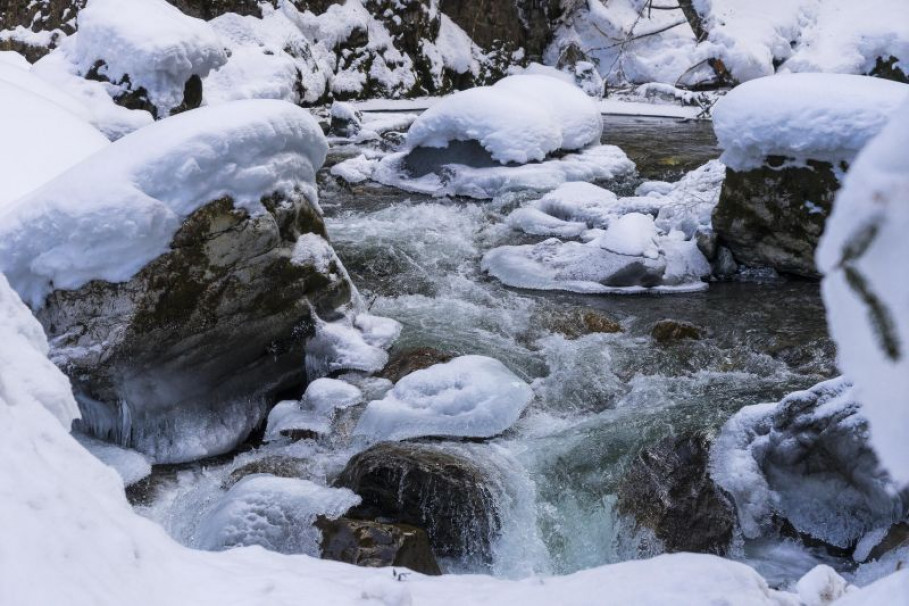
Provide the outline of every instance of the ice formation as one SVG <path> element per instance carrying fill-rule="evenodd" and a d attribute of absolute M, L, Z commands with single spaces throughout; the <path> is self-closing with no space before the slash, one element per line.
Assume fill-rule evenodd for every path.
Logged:
<path fill-rule="evenodd" d="M 490 437 L 501 433 L 514 424 L 533 397 L 532 389 L 499 361 L 488 357 L 472 355 L 458 357 L 448 362 L 413 372 L 401 379 L 383 399 L 370 402 L 359 421 L 354 433 L 371 441 L 394 440 L 430 436 Z"/>
<path fill-rule="evenodd" d="M 288 431 L 310 431 L 321 436 L 329 432 L 332 419 L 336 410 L 353 406 L 363 400 L 363 393 L 355 386 L 337 379 L 319 378 L 309 384 L 301 400 L 289 400 L 280 402 L 269 412 L 265 436 L 265 440 L 276 440 Z"/>

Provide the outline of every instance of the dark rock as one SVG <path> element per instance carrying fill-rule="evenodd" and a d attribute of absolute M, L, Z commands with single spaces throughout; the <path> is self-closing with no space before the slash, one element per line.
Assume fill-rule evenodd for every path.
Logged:
<path fill-rule="evenodd" d="M 84 7 L 86 0 L 44 0 L 37 2 L 30 0 L 6 0 L 0 3 L 0 30 L 11 30 L 20 25 L 33 32 L 47 31 L 52 32 L 57 30 L 66 36 L 75 32 L 74 17 L 79 9 Z M 35 62 L 57 46 L 61 38 L 60 34 L 52 33 L 49 46 L 37 46 L 21 40 L 17 40 L 15 36 L 0 41 L 0 51 L 15 51 L 21 53 L 31 62 Z"/>
<path fill-rule="evenodd" d="M 731 499 L 709 478 L 708 467 L 710 442 L 703 434 L 669 437 L 652 446 L 646 448 L 635 458 L 620 487 L 618 497 L 618 508 L 621 513 L 633 516 L 639 524 L 651 529 L 670 552 L 685 551 L 724 554 L 731 541 L 735 524 L 735 511 Z"/>
<path fill-rule="evenodd" d="M 869 560 L 877 560 L 886 555 L 890 552 L 900 548 L 909 546 L 909 522 L 902 522 L 892 526 L 885 537 L 871 551 L 868 557 Z"/>
<path fill-rule="evenodd" d="M 336 308 L 349 301 L 352 287 L 335 261 L 326 269 L 290 262 L 298 236 L 307 232 L 325 235 L 323 220 L 315 207 L 302 197 L 291 199 L 277 197 L 262 199 L 268 212 L 252 217 L 225 198 L 208 203 L 188 217 L 173 239 L 170 250 L 147 265 L 126 283 L 112 283 L 96 280 L 74 291 L 53 291 L 37 314 L 55 345 L 52 355 L 71 378 L 84 415 L 80 425 L 90 434 L 137 449 L 159 463 L 188 460 L 172 453 L 185 439 L 194 444 L 218 439 L 197 456 L 208 456 L 232 449 L 262 420 L 273 393 L 305 383 L 302 368 L 304 348 L 314 329 L 314 314 L 329 320 L 337 318 Z M 234 441 L 223 443 L 225 414 L 238 424 Z"/>
<path fill-rule="evenodd" d="M 887 58 L 878 57 L 874 67 L 869 73 L 869 75 L 895 81 L 909 84 L 909 75 L 904 72 L 897 65 L 899 61 L 897 57 L 891 56 Z"/>
<path fill-rule="evenodd" d="M 729 248 L 739 263 L 756 267 L 771 267 L 777 271 L 817 279 L 819 275 L 814 263 L 814 254 L 832 205 L 833 198 L 840 185 L 831 163 L 810 160 L 802 167 L 783 166 L 785 157 L 768 157 L 765 166 L 754 170 L 738 172 L 727 168 L 719 202 L 713 214 L 713 224 L 721 244 Z"/>
<path fill-rule="evenodd" d="M 622 332 L 622 327 L 616 322 L 597 310 L 587 309 L 567 309 L 541 315 L 538 319 L 541 326 L 547 331 L 561 334 L 570 339 L 575 339 L 590 333 L 613 333 Z"/>
<path fill-rule="evenodd" d="M 705 334 L 705 330 L 694 324 L 683 321 L 668 319 L 664 319 L 655 323 L 651 331 L 651 337 L 660 343 L 667 343 L 682 340 L 699 340 L 703 338 Z"/>
<path fill-rule="evenodd" d="M 467 141 L 450 141 L 445 148 L 417 147 L 408 153 L 403 162 L 403 167 L 408 174 L 415 178 L 420 177 L 433 173 L 440 174 L 445 165 L 455 164 L 478 168 L 502 166 L 499 162 L 492 158 L 491 154 L 475 140 Z"/>
<path fill-rule="evenodd" d="M 223 486 L 226 490 L 248 475 L 259 474 L 270 474 L 278 477 L 308 479 L 311 475 L 310 464 L 304 459 L 281 455 L 272 455 L 248 463 L 232 471 Z"/>
<path fill-rule="evenodd" d="M 351 519 L 343 517 L 335 520 L 319 517 L 314 525 L 322 532 L 321 555 L 323 559 L 338 561 L 365 567 L 386 567 L 390 566 L 403 567 L 426 575 L 441 575 L 441 570 L 432 551 L 427 533 L 422 529 L 402 524 L 386 524 L 373 521 Z"/>
<path fill-rule="evenodd" d="M 472 557 L 489 560 L 491 543 L 500 528 L 489 477 L 476 465 L 464 458 L 421 444 L 387 442 L 378 444 L 352 458 L 338 478 L 336 485 L 349 488 L 363 498 L 362 504 L 349 511 L 348 516 L 361 519 L 373 519 L 413 525 L 426 529 L 435 553 L 442 557 Z"/>
<path fill-rule="evenodd" d="M 378 376 L 388 379 L 394 383 L 412 372 L 450 361 L 454 355 L 430 347 L 420 347 L 393 352 L 388 363 Z"/>
<path fill-rule="evenodd" d="M 466 32 L 476 43 L 485 49 L 492 49 L 503 43 L 511 43 L 511 49 L 524 48 L 531 57 L 538 60 L 551 39 L 555 22 L 561 13 L 559 0 L 441 0 L 440 5 L 441 10 Z"/>

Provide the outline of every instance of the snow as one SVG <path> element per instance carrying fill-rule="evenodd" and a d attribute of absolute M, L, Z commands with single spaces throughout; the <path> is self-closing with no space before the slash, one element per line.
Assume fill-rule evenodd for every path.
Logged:
<path fill-rule="evenodd" d="M 114 469 L 120 476 L 125 486 L 131 485 L 150 475 L 152 470 L 150 461 L 142 454 L 132 449 L 124 448 L 108 442 L 102 441 L 84 434 L 74 434 L 74 438 L 87 450 L 99 460 Z"/>
<path fill-rule="evenodd" d="M 431 436 L 489 437 L 502 433 L 514 424 L 533 397 L 532 389 L 499 361 L 485 356 L 470 355 L 455 358 L 448 362 L 414 372 L 402 378 L 383 399 L 370 402 L 360 418 L 354 433 L 371 441 L 394 440 Z"/>
<path fill-rule="evenodd" d="M 812 159 L 837 163 L 841 161 L 850 162 L 856 154 L 883 126 L 896 109 L 909 95 L 909 85 L 870 77 L 830 74 L 787 74 L 758 79 L 736 87 L 716 104 L 713 110 L 713 121 L 720 147 L 724 150 L 721 160 L 733 170 L 746 170 L 760 166 L 768 155 L 786 156 L 797 160 Z"/>
<path fill-rule="evenodd" d="M 884 466 L 901 485 L 909 484 L 909 381 L 909 284 L 898 261 L 909 253 L 909 207 L 906 203 L 906 193 L 909 189 L 909 104 L 909 100 L 900 107 L 886 127 L 860 154 L 852 166 L 836 199 L 817 253 L 818 265 L 824 275 L 822 290 L 831 332 L 838 345 L 838 365 L 855 382 L 856 398 L 863 403 L 863 412 L 870 424 L 871 442 Z"/>
<path fill-rule="evenodd" d="M 275 191 L 287 194 L 298 191 L 315 205 L 314 178 L 326 155 L 326 142 L 317 123 L 305 110 L 281 101 L 252 100 L 199 109 L 164 120 L 122 138 L 15 203 L 7 204 L 0 215 L 0 267 L 18 292 L 33 306 L 40 306 L 51 289 L 75 289 L 95 278 L 117 283 L 129 279 L 146 264 L 168 250 L 172 238 L 184 218 L 208 202 L 230 195 L 235 206 L 256 214 L 264 212 L 259 199 Z"/>
<path fill-rule="evenodd" d="M 99 60 L 107 65 L 99 71 L 117 84 L 127 75 L 133 90 L 145 88 L 151 101 L 162 115 L 166 115 L 183 101 L 184 84 L 191 76 L 196 75 L 203 78 L 226 62 L 227 58 L 222 41 L 209 24 L 204 21 L 187 16 L 163 0 L 131 0 L 127 6 L 120 0 L 90 0 L 78 14 L 78 33 L 73 36 L 76 41 L 69 59 L 86 74 Z"/>
<path fill-rule="evenodd" d="M 27 70 L 30 68 L 30 64 L 26 58 L 18 52 L 12 51 L 0 51 L 0 64 L 6 65 L 19 68 L 23 70 Z"/>
<path fill-rule="evenodd" d="M 304 479 L 278 477 L 265 474 L 252 474 L 237 482 L 204 517 L 198 530 L 197 547 L 208 550 L 222 550 L 243 546 L 258 545 L 272 551 L 289 554 L 303 554 L 318 557 L 320 553 L 321 532 L 313 526 L 317 516 L 335 519 L 344 514 L 349 508 L 359 504 L 362 500 L 349 489 L 324 487 Z"/>
<path fill-rule="evenodd" d="M 305 363 L 308 377 L 317 378 L 341 371 L 359 371 L 371 373 L 381 370 L 389 360 L 386 350 L 400 333 L 401 325 L 394 320 L 361 314 L 355 316 L 351 315 L 332 322 L 318 321 L 315 336 L 307 343 Z"/>
<path fill-rule="evenodd" d="M 100 132 L 71 111 L 66 105 L 71 103 L 43 89 L 29 78 L 28 72 L 19 73 L 19 68 L 0 65 L 0 129 L 8 139 L 7 144 L 0 147 L 0 215 L 16 200 L 47 182 L 94 153 L 107 147 L 109 142 Z M 18 87 L 17 82 L 24 84 L 29 88 Z"/>
<path fill-rule="evenodd" d="M 847 593 L 851 589 L 845 580 L 828 565 L 818 565 L 806 574 L 797 582 L 796 590 L 804 606 L 824 606 L 833 602 Z"/>
<path fill-rule="evenodd" d="M 357 387 L 341 380 L 320 377 L 308 385 L 301 401 L 290 400 L 279 402 L 269 413 L 264 440 L 276 440 L 282 437 L 283 432 L 298 430 L 311 431 L 318 435 L 328 434 L 335 411 L 342 408 L 347 408 L 363 401 L 363 394 Z"/>
<path fill-rule="evenodd" d="M 445 148 L 450 141 L 476 140 L 501 164 L 513 162 L 522 164 L 532 161 L 541 161 L 557 150 L 578 150 L 598 141 L 602 132 L 602 120 L 595 103 L 579 89 L 559 79 L 536 75 L 518 75 L 504 78 L 492 86 L 475 88 L 453 94 L 433 105 L 418 117 L 408 132 L 404 152 L 419 147 Z"/>

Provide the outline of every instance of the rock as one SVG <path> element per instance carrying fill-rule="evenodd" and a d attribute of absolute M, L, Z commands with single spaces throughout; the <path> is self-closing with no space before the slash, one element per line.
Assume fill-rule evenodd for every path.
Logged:
<path fill-rule="evenodd" d="M 613 333 L 622 332 L 622 327 L 616 322 L 597 310 L 585 309 L 567 309 L 539 316 L 538 321 L 545 330 L 561 334 L 570 339 L 575 339 L 590 333 Z"/>
<path fill-rule="evenodd" d="M 561 3 L 554 0 L 516 0 L 505 2 L 493 0 L 441 0 L 440 8 L 478 44 L 485 49 L 492 49 L 501 44 L 509 51 L 524 48 L 532 59 L 539 60 L 552 37 L 554 23 L 561 14 Z"/>
<path fill-rule="evenodd" d="M 336 485 L 349 488 L 363 499 L 362 504 L 352 509 L 347 515 L 360 519 L 376 519 L 426 528 L 434 552 L 441 557 L 476 557 L 489 560 L 491 544 L 500 527 L 489 479 L 480 468 L 468 460 L 426 445 L 387 442 L 378 444 L 352 458 L 337 479 Z"/>
<path fill-rule="evenodd" d="M 336 102 L 331 105 L 329 133 L 336 136 L 343 137 L 352 137 L 358 134 L 362 128 L 362 114 L 355 107 L 350 104 L 341 102 Z"/>
<path fill-rule="evenodd" d="M 658 321 L 652 328 L 651 333 L 652 338 L 662 344 L 683 340 L 701 340 L 705 335 L 704 329 L 692 323 L 677 320 L 667 319 Z"/>
<path fill-rule="evenodd" d="M 403 377 L 415 371 L 427 368 L 436 364 L 448 362 L 456 356 L 437 349 L 426 347 L 419 347 L 397 351 L 392 354 L 388 363 L 378 375 L 395 383 Z"/>
<path fill-rule="evenodd" d="M 312 474 L 310 465 L 306 460 L 282 455 L 272 455 L 248 463 L 232 471 L 224 483 L 224 488 L 228 489 L 247 476 L 255 474 L 267 474 L 284 478 L 308 479 Z"/>
<path fill-rule="evenodd" d="M 301 234 L 325 235 L 323 220 L 315 208 L 304 199 L 266 198 L 267 213 L 253 217 L 235 208 L 229 198 L 213 201 L 189 216 L 174 237 L 170 250 L 147 265 L 127 282 L 113 283 L 95 280 L 76 290 L 52 292 L 37 315 L 55 342 L 55 355 L 65 366 L 83 407 L 83 423 L 87 430 L 150 455 L 156 463 L 178 462 L 229 450 L 263 419 L 272 394 L 303 383 L 302 362 L 306 343 L 314 332 L 315 315 L 332 318 L 338 307 L 350 301 L 352 288 L 336 257 L 325 265 L 291 263 L 296 241 Z M 224 414 L 237 424 L 229 438 L 224 435 Z M 173 449 L 181 443 L 199 446 L 195 455 Z"/>
<path fill-rule="evenodd" d="M 814 260 L 814 254 L 832 205 L 833 197 L 840 185 L 833 166 L 829 163 L 808 160 L 806 166 L 784 166 L 785 158 L 771 155 L 762 168 L 740 172 L 728 169 L 719 202 L 713 214 L 713 224 L 722 245 L 729 248 L 739 263 L 755 267 L 768 266 L 780 272 L 816 279 L 819 275 Z"/>
<path fill-rule="evenodd" d="M 619 489 L 618 506 L 620 512 L 634 517 L 638 523 L 653 530 L 669 552 L 684 551 L 725 554 L 732 538 L 735 522 L 735 511 L 731 499 L 713 482 L 708 473 L 708 465 L 710 442 L 703 434 L 667 438 L 645 449 L 635 458 Z"/>
<path fill-rule="evenodd" d="M 367 567 L 386 567 L 390 566 L 403 567 L 426 575 L 441 575 L 441 570 L 432 551 L 427 533 L 422 529 L 402 524 L 388 524 L 342 517 L 335 520 L 324 518 L 318 518 L 315 525 L 322 533 L 321 558 Z"/>
<path fill-rule="evenodd" d="M 868 560 L 878 560 L 887 554 L 900 548 L 909 546 L 909 522 L 901 522 L 892 526 L 884 537 L 869 553 Z"/>

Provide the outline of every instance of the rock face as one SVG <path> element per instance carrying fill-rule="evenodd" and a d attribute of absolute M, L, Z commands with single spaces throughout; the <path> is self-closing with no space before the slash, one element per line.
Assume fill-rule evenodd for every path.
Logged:
<path fill-rule="evenodd" d="M 634 516 L 638 523 L 653 530 L 669 552 L 684 551 L 724 554 L 730 544 L 735 524 L 735 511 L 731 500 L 713 481 L 708 475 L 709 442 L 703 434 L 677 437 L 669 437 L 654 445 L 644 449 L 633 462 L 620 488 L 618 506 L 621 512 Z"/>
<path fill-rule="evenodd" d="M 552 25 L 561 13 L 561 3 L 555 0 L 441 0 L 440 8 L 478 44 L 485 49 L 490 49 L 500 45 L 512 50 L 523 47 L 535 60 L 540 58 L 553 33 Z"/>
<path fill-rule="evenodd" d="M 811 278 L 820 278 L 814 262 L 814 253 L 831 209 L 833 198 L 840 185 L 831 163 L 808 160 L 805 167 L 784 166 L 785 158 L 773 156 L 768 158 L 766 164 L 758 169 L 740 172 L 728 169 L 719 202 L 713 214 L 713 225 L 718 235 L 720 243 L 730 249 L 737 261 L 749 266 L 767 266 L 781 272 Z"/>
<path fill-rule="evenodd" d="M 335 520 L 320 517 L 315 525 L 322 532 L 321 555 L 323 559 L 334 560 L 367 567 L 384 567 L 391 566 L 404 567 L 419 573 L 430 575 L 440 575 L 441 571 L 430 546 L 428 535 L 421 529 L 403 524 L 387 524 L 343 517 Z"/>
<path fill-rule="evenodd" d="M 153 261 L 126 283 L 93 281 L 76 290 L 52 292 L 38 316 L 55 343 L 55 355 L 72 379 L 84 413 L 86 430 L 149 454 L 158 463 L 186 460 L 229 450 L 263 419 L 269 394 L 303 382 L 304 346 L 314 330 L 314 314 L 330 320 L 338 307 L 350 301 L 352 287 L 335 257 L 326 264 L 293 262 L 294 247 L 301 234 L 324 235 L 324 224 L 318 211 L 304 199 L 265 199 L 266 213 L 254 217 L 234 208 L 230 199 L 215 200 L 189 216 L 171 242 L 171 250 Z M 182 443 L 181 455 L 170 447 Z"/>
<path fill-rule="evenodd" d="M 381 520 L 413 525 L 426 529 L 435 553 L 441 557 L 470 557 L 489 559 L 491 543 L 500 526 L 493 499 L 492 489 L 483 471 L 474 464 L 460 457 L 424 445 L 388 442 L 378 444 L 355 456 L 340 474 L 336 484 L 351 489 L 364 500 L 347 514 L 356 518 Z"/>

